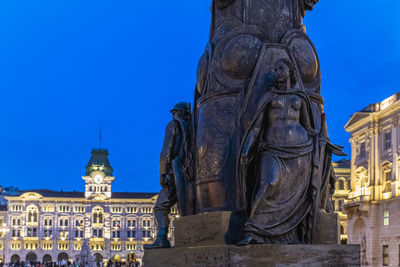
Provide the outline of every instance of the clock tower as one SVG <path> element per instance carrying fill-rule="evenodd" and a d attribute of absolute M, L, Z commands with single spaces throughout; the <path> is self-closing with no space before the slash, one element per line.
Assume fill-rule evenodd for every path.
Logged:
<path fill-rule="evenodd" d="M 113 174 L 113 170 L 109 162 L 108 157 L 108 151 L 104 149 L 93 149 L 91 153 L 91 157 L 86 167 L 86 174 L 82 177 L 85 181 L 85 197 L 92 199 L 103 200 L 111 198 L 112 190 L 111 190 L 114 179 Z"/>

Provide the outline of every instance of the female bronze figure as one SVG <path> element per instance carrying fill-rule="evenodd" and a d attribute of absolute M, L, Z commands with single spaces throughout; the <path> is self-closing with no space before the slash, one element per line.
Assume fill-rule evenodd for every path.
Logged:
<path fill-rule="evenodd" d="M 295 65 L 287 59 L 279 59 L 275 64 L 275 85 L 267 90 L 262 98 L 253 122 L 245 136 L 241 151 L 241 168 L 242 178 L 253 184 L 250 215 L 245 227 L 246 234 L 240 245 L 255 243 L 264 243 L 297 244 L 310 242 L 310 233 L 312 222 L 312 212 L 313 194 L 317 189 L 313 187 L 312 180 L 314 174 L 313 161 L 317 131 L 312 126 L 311 104 L 308 95 L 296 86 L 297 81 Z M 253 170 L 250 175 L 246 174 Z"/>

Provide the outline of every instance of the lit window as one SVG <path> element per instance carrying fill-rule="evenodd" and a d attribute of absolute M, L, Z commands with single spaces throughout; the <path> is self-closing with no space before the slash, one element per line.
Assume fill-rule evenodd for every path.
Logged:
<path fill-rule="evenodd" d="M 388 209 L 384 209 L 384 217 L 383 215 L 384 222 L 383 220 L 384 226 L 388 226 L 389 224 L 389 211 Z"/>
<path fill-rule="evenodd" d="M 392 171 L 390 168 L 389 170 L 384 172 L 384 186 L 383 191 L 386 192 L 391 192 L 391 185 L 392 175 Z"/>

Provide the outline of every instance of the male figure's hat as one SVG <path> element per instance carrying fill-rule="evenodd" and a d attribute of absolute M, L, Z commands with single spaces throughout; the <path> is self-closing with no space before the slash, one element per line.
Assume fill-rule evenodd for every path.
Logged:
<path fill-rule="evenodd" d="M 189 104 L 185 102 L 180 102 L 176 104 L 173 108 L 173 109 L 170 110 L 171 112 L 176 111 L 185 111 L 190 112 L 189 108 Z"/>

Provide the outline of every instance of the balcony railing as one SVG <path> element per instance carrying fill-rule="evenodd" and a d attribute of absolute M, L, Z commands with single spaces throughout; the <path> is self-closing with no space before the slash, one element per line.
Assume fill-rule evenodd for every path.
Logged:
<path fill-rule="evenodd" d="M 35 236 L 37 237 L 31 237 L 25 236 L 24 239 L 24 241 L 38 241 L 39 239 L 39 237 Z"/>
<path fill-rule="evenodd" d="M 345 206 L 349 205 L 353 205 L 358 203 L 370 201 L 371 200 L 371 196 L 369 195 L 361 195 L 356 197 L 350 198 L 344 201 L 345 202 Z"/>

